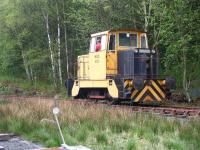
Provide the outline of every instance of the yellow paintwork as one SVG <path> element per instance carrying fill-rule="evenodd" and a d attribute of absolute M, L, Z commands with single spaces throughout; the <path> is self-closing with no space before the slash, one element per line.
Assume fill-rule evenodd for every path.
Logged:
<path fill-rule="evenodd" d="M 134 102 L 138 102 L 147 91 L 148 89 L 150 91 L 152 95 L 156 98 L 157 101 L 161 101 L 161 99 L 157 94 L 151 87 L 150 85 L 146 85 L 139 94 L 134 100 Z"/>
<path fill-rule="evenodd" d="M 79 79 L 89 79 L 89 55 L 80 55 L 82 56 L 78 56 L 78 61 L 77 59 L 78 65 L 78 70 L 77 75 Z"/>
<path fill-rule="evenodd" d="M 106 50 L 97 52 L 91 53 L 89 53 L 89 79 L 92 80 L 105 80 L 106 78 Z"/>
<path fill-rule="evenodd" d="M 156 89 L 163 98 L 165 98 L 165 94 L 163 92 L 153 80 L 151 80 L 151 82 Z"/>
<path fill-rule="evenodd" d="M 144 99 L 143 101 L 146 102 L 152 102 L 153 100 L 151 96 L 147 95 Z"/>
<path fill-rule="evenodd" d="M 77 76 L 78 74 L 78 79 L 82 79 L 97 80 L 105 80 L 106 78 L 106 51 L 102 51 L 98 52 L 90 53 L 87 55 L 82 55 L 78 57 L 78 69 Z"/>
<path fill-rule="evenodd" d="M 76 80 L 74 83 L 72 90 L 72 96 L 77 96 L 79 92 L 80 88 L 107 88 L 109 93 L 111 97 L 116 98 L 118 98 L 118 90 L 116 85 L 113 79 L 112 81 L 112 85 L 109 84 L 109 81 L 111 80 L 107 79 L 105 80 Z M 78 81 L 78 85 L 77 83 Z"/>
<path fill-rule="evenodd" d="M 109 93 L 111 97 L 116 98 L 118 98 L 118 90 L 116 85 L 114 81 L 112 79 L 112 85 L 109 85 L 109 81 L 110 80 L 106 79 L 106 56 L 107 52 L 104 50 L 105 51 L 93 52 L 95 53 L 90 53 L 87 55 L 82 55 L 78 57 L 78 73 L 77 71 L 78 76 L 78 80 L 75 81 L 72 90 L 72 96 L 77 96 L 79 92 L 80 88 L 107 88 Z"/>
<path fill-rule="evenodd" d="M 117 52 L 115 51 L 108 51 L 107 53 L 106 62 L 107 66 L 106 73 L 109 75 L 116 75 L 117 73 Z"/>
<path fill-rule="evenodd" d="M 108 32 L 108 37 L 111 35 L 109 34 L 114 34 L 116 35 L 116 39 L 115 44 L 116 44 L 115 51 L 107 51 L 106 57 L 107 59 L 107 63 L 106 61 L 107 68 L 106 73 L 109 75 L 117 75 L 117 63 L 118 65 L 117 58 L 117 51 L 120 50 L 126 50 L 130 49 L 130 47 L 122 46 L 124 47 L 120 46 L 119 45 L 119 33 L 127 32 L 128 33 L 136 33 L 138 36 L 138 40 L 137 42 L 138 48 L 141 48 L 140 43 L 141 43 L 140 38 L 141 40 L 141 34 L 147 34 L 145 33 L 133 30 L 116 30 L 118 31 L 114 31 Z M 106 38 L 108 39 L 107 42 L 108 44 L 106 45 L 109 45 L 109 38 Z"/>
<path fill-rule="evenodd" d="M 78 56 L 78 61 L 77 59 L 78 64 L 77 75 L 78 79 L 79 80 L 75 81 L 72 89 L 72 96 L 77 96 L 79 92 L 80 88 L 107 88 L 111 97 L 116 98 L 118 98 L 118 90 L 116 85 L 114 81 L 112 81 L 112 85 L 109 85 L 109 79 L 105 79 L 107 75 L 117 75 L 117 51 L 120 50 L 127 50 L 131 48 L 127 47 L 120 47 L 119 44 L 119 33 L 127 32 L 128 33 L 137 33 L 138 35 L 138 48 L 140 48 L 140 37 L 141 33 L 146 34 L 146 33 L 134 30 L 109 30 L 111 31 L 107 31 L 100 33 L 92 34 L 91 37 L 94 37 L 102 35 L 107 35 L 107 41 L 106 39 L 107 44 L 106 49 L 98 52 L 90 52 L 86 55 L 84 55 Z M 115 49 L 114 51 L 110 51 L 108 50 L 109 44 L 109 38 L 110 34 L 115 34 L 116 39 L 115 42 Z M 132 96 L 136 94 L 138 92 L 136 92 L 132 94 Z M 78 81 L 78 85 L 76 82 Z"/>
<path fill-rule="evenodd" d="M 131 96 L 131 100 L 138 92 L 138 90 L 136 88 L 132 93 Z"/>
<path fill-rule="evenodd" d="M 161 101 L 161 99 L 153 89 L 149 86 L 149 90 L 151 93 L 152 94 L 153 94 L 157 101 Z"/>
<path fill-rule="evenodd" d="M 166 80 L 158 80 L 158 81 L 161 86 L 165 86 L 166 84 Z"/>
<path fill-rule="evenodd" d="M 145 101 L 150 101 L 154 100 L 159 102 L 160 101 L 166 97 L 165 92 L 160 88 L 158 84 L 159 84 L 161 83 L 157 82 L 162 80 L 157 80 L 156 81 L 152 80 L 150 80 L 150 84 L 145 85 L 142 90 L 138 90 L 134 88 L 134 84 L 131 79 L 130 81 L 129 79 L 124 81 L 124 88 L 129 89 L 130 87 L 132 92 L 131 95 L 131 100 L 132 98 L 134 102 Z M 147 94 L 147 90 L 148 91 L 153 95 L 154 99 L 153 100 L 151 96 Z M 145 79 L 144 83 L 148 82 Z M 163 79 L 162 82 L 164 82 L 164 81 Z M 142 97 L 146 96 L 145 97 L 145 98 Z"/>
<path fill-rule="evenodd" d="M 78 95 L 79 93 L 80 88 L 78 84 L 75 83 L 78 81 L 75 81 L 73 85 L 72 91 L 72 95 L 73 97 Z"/>
<path fill-rule="evenodd" d="M 138 34 L 138 48 L 140 48 L 140 38 L 141 34 L 147 34 L 138 31 L 132 30 L 112 30 L 110 31 L 102 32 L 102 34 L 107 35 L 107 41 L 106 39 L 107 44 L 106 44 L 108 48 L 109 42 L 109 38 L 110 34 L 115 34 L 116 38 L 115 43 L 115 50 L 113 51 L 104 50 L 102 51 L 90 53 L 87 55 L 82 55 L 78 57 L 78 78 L 81 79 L 89 79 L 94 80 L 98 79 L 98 80 L 102 79 L 106 79 L 106 74 L 109 75 L 117 75 L 117 51 L 120 50 L 127 50 L 131 48 L 123 46 L 119 46 L 119 33 L 127 32 L 128 33 L 134 33 Z M 101 34 L 94 34 L 92 36 L 98 36 Z"/>

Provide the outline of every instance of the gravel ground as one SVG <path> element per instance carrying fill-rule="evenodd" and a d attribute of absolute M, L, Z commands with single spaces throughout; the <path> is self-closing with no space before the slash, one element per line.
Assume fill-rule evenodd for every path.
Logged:
<path fill-rule="evenodd" d="M 1 146 L 4 147 L 5 150 L 27 150 L 41 148 L 42 146 L 38 144 L 35 144 L 29 141 L 24 140 L 19 137 L 16 137 L 12 138 L 8 140 L 4 141 L 0 141 L 0 148 Z"/>

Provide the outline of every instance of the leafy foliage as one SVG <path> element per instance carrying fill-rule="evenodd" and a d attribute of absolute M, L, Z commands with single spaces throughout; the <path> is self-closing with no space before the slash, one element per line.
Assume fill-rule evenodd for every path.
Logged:
<path fill-rule="evenodd" d="M 21 0 L 16 1 L 12 0 L 1 0 L 0 5 L 0 54 L 0 72 L 17 76 L 26 76 L 26 67 L 31 72 L 32 76 L 42 79 L 47 79 L 52 82 L 52 77 L 50 57 L 48 49 L 48 44 L 44 14 L 48 12 L 49 16 L 50 35 L 52 40 L 52 48 L 55 53 L 53 56 L 56 61 L 57 57 L 56 52 L 58 51 L 57 42 L 57 26 L 56 3 L 58 7 L 61 23 L 61 54 L 62 72 L 64 79 L 67 73 L 66 66 L 66 56 L 68 55 L 70 73 L 75 75 L 74 68 L 77 55 L 83 54 L 88 51 L 90 34 L 93 33 L 110 29 L 123 28 L 134 28 L 149 31 L 149 41 L 152 48 L 156 49 L 160 57 L 160 74 L 165 74 L 176 77 L 178 88 L 185 86 L 182 83 L 184 78 L 183 71 L 184 60 L 186 59 L 186 80 L 191 81 L 191 85 L 195 87 L 199 86 L 200 62 L 200 18 L 200 4 L 198 0 L 176 0 L 172 1 L 152 0 L 125 0 L 121 1 L 117 0 L 77 0 L 73 1 L 67 0 L 60 0 L 56 1 L 50 0 L 29 0 L 25 1 Z M 68 54 L 65 52 L 65 36 L 64 32 L 66 26 Z"/>

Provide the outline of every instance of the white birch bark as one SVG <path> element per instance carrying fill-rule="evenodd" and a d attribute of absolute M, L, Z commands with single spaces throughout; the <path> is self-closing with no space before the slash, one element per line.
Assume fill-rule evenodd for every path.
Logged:
<path fill-rule="evenodd" d="M 58 64 L 59 78 L 61 86 L 62 84 L 62 75 L 61 60 L 61 53 L 60 38 L 60 18 L 58 9 L 58 5 L 56 1 L 57 16 L 57 39 L 58 53 Z"/>
<path fill-rule="evenodd" d="M 64 32 L 65 46 L 66 58 L 66 62 L 67 76 L 68 80 L 70 78 L 69 65 L 69 56 L 68 49 L 67 36 L 66 21 L 66 16 L 64 10 L 65 12 L 65 8 L 64 5 L 65 7 L 64 0 L 63 1 L 63 9 L 64 23 Z"/>
<path fill-rule="evenodd" d="M 33 76 L 33 70 L 31 66 L 29 66 L 30 70 L 30 75 L 32 82 L 34 81 Z"/>
<path fill-rule="evenodd" d="M 64 25 L 64 31 L 65 41 L 65 45 L 66 59 L 66 64 L 67 74 L 67 78 L 70 78 L 69 65 L 69 60 L 68 56 L 69 58 L 68 50 L 67 37 L 66 25 Z"/>
<path fill-rule="evenodd" d="M 147 32 L 148 24 L 147 11 L 146 2 L 143 3 L 144 11 L 144 22 L 145 20 L 144 25 L 144 31 Z"/>
<path fill-rule="evenodd" d="M 144 17 L 144 22 L 145 20 L 144 31 L 147 32 L 148 31 L 149 21 L 149 19 L 151 15 L 151 10 L 152 0 L 148 0 L 148 2 L 144 1 L 143 4 L 144 9 L 143 7 Z M 147 7 L 148 4 L 148 9 Z"/>
<path fill-rule="evenodd" d="M 31 78 L 30 73 L 28 68 L 27 61 L 25 57 L 24 51 L 22 49 L 21 53 L 22 52 L 23 63 L 26 73 L 28 80 L 31 81 Z"/>
<path fill-rule="evenodd" d="M 187 69 L 186 66 L 187 68 L 186 63 L 186 53 L 184 49 L 183 52 L 183 87 L 186 94 L 186 95 L 188 102 L 191 102 L 191 98 L 189 92 L 190 81 L 187 81 L 187 76 L 186 78 L 187 73 Z"/>
<path fill-rule="evenodd" d="M 46 24 L 46 29 L 48 41 L 48 45 L 50 54 L 51 65 L 53 77 L 54 86 L 57 88 L 56 79 L 55 64 L 53 53 L 51 43 L 52 45 L 50 34 L 49 27 L 49 23 L 48 14 L 44 15 L 44 16 Z"/>

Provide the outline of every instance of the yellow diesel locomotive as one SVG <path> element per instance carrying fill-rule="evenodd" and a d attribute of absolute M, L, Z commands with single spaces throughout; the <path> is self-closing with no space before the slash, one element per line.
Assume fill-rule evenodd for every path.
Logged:
<path fill-rule="evenodd" d="M 141 103 L 149 103 L 160 102 L 168 96 L 170 95 L 170 85 L 168 80 L 164 79 L 158 78 L 158 60 L 156 52 L 148 47 L 147 33 L 146 32 L 129 29 L 122 30 L 111 30 L 98 33 L 92 34 L 90 44 L 89 53 L 85 55 L 78 56 L 77 62 L 78 64 L 77 75 L 77 79 L 68 79 L 66 83 L 67 91 L 68 95 L 76 98 L 87 99 L 85 98 L 94 99 L 103 99 L 115 101 L 125 101 Z"/>

